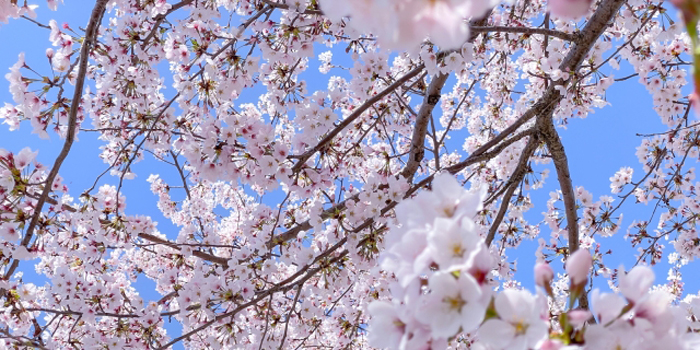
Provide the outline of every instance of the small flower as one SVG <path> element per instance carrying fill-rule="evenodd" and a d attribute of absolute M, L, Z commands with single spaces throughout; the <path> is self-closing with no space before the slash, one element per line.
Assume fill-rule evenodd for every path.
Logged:
<path fill-rule="evenodd" d="M 38 151 L 32 152 L 30 148 L 27 147 L 23 149 L 15 156 L 15 166 L 20 170 L 21 170 L 28 165 L 35 159 L 38 154 Z"/>

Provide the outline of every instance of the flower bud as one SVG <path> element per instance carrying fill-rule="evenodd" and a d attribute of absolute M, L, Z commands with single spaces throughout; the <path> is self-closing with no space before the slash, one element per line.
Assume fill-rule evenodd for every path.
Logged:
<path fill-rule="evenodd" d="M 587 280 L 588 275 L 589 271 L 592 266 L 592 259 L 590 254 L 588 250 L 584 249 L 580 249 L 575 252 L 571 254 L 566 263 L 565 267 L 568 274 L 570 278 L 572 285 L 577 285 L 584 284 Z"/>
<path fill-rule="evenodd" d="M 534 270 L 535 276 L 535 284 L 545 289 L 550 296 L 552 295 L 552 289 L 550 284 L 554 276 L 554 272 L 548 263 L 544 262 L 538 262 L 535 266 Z"/>

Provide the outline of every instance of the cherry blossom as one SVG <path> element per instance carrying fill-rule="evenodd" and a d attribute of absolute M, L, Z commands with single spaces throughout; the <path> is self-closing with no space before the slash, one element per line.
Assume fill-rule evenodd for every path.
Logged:
<path fill-rule="evenodd" d="M 526 349 L 534 347 L 547 335 L 547 326 L 543 317 L 543 303 L 527 291 L 517 290 L 506 290 L 495 297 L 495 306 L 498 318 L 489 319 L 479 328 L 478 335 L 480 340 L 489 344 L 496 349 Z"/>
<path fill-rule="evenodd" d="M 691 113 L 696 104 L 689 62 L 697 67 L 697 1 L 611 0 L 530 0 L 526 1 L 410 0 L 309 1 L 305 0 L 97 0 L 90 3 L 90 17 L 67 24 L 52 19 L 55 13 L 36 10 L 42 1 L 7 1 L 0 3 L 2 30 L 26 29 L 27 40 L 5 48 L 12 61 L 4 75 L 9 93 L 0 110 L 3 132 L 27 131 L 50 141 L 56 152 L 46 152 L 32 137 L 0 148 L 0 190 L 0 347 L 63 348 L 201 349 L 374 348 L 405 349 L 696 349 L 700 344 L 694 262 L 700 257 L 696 168 L 700 130 Z M 620 157 L 615 167 L 583 161 L 578 155 L 605 141 L 611 155 L 626 147 L 627 132 L 636 136 L 635 165 Z M 600 141 L 598 133 L 580 133 L 582 123 L 607 122 L 607 111 L 616 109 L 620 139 Z M 86 4 L 48 0 L 45 6 L 61 12 Z M 99 158 L 79 157 L 77 149 L 98 144 Z M 88 169 L 100 175 L 85 182 L 75 173 Z M 626 111 L 631 104 L 652 106 L 644 113 Z M 618 96 L 641 89 L 632 102 Z M 683 22 L 676 21 L 672 6 L 679 7 Z"/>
<path fill-rule="evenodd" d="M 438 338 L 448 338 L 456 334 L 460 330 L 467 332 L 475 329 L 482 321 L 486 308 L 480 301 L 481 297 L 481 291 L 475 279 L 468 274 L 461 275 L 458 279 L 448 273 L 437 273 L 430 277 L 428 284 L 431 292 L 424 305 L 421 313 L 427 320 L 434 336 Z"/>

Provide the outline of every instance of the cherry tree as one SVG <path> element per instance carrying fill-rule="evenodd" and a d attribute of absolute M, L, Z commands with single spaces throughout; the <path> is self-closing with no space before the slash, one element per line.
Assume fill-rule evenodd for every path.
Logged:
<path fill-rule="evenodd" d="M 6 27 L 25 20 L 40 28 L 48 41 L 34 40 L 26 45 L 46 45 L 46 56 L 38 60 L 20 55 L 6 76 L 13 99 L 0 108 L 0 120 L 11 130 L 29 128 L 40 138 L 61 139 L 62 149 L 52 164 L 40 164 L 30 143 L 18 153 L 0 149 L 0 343 L 4 348 L 155 349 L 389 348 L 394 349 L 692 349 L 700 348 L 700 295 L 685 292 L 680 269 L 700 255 L 699 208 L 693 164 L 700 156 L 700 130 L 691 107 L 697 106 L 692 67 L 698 65 L 697 32 L 700 5 L 694 0 L 431 0 L 96 0 L 86 22 L 61 24 L 35 14 L 37 4 L 61 12 L 62 2 L 0 0 L 0 20 Z M 593 194 L 573 180 L 560 131 L 569 124 L 609 105 L 605 92 L 642 83 L 665 130 L 643 136 L 636 151 L 641 172 L 624 163 L 608 180 L 610 192 Z M 89 188 L 69 188 L 61 174 L 78 136 L 100 140 L 102 173 Z M 158 207 L 146 213 L 129 212 L 128 186 L 138 176 L 148 182 Z M 610 240 L 623 235 L 638 253 L 628 266 L 609 266 Z M 526 267 L 538 287 L 529 289 L 516 280 L 515 252 L 537 256 L 536 266 Z M 657 283 L 655 265 L 665 259 L 672 265 L 667 283 Z M 159 300 L 146 299 L 139 275 L 153 281 Z M 21 277 L 31 268 L 48 280 L 43 284 Z M 175 231 L 160 231 L 154 213 L 173 224 Z M 623 221 L 623 212 L 647 214 L 646 220 Z M 534 194 L 551 189 L 547 203 L 534 203 Z M 135 170 L 139 161 L 157 164 L 145 173 Z M 524 252 L 522 243 L 538 241 L 537 251 Z M 668 13 L 677 6 L 685 24 Z M 616 78 L 614 73 L 627 69 L 632 73 Z M 177 333 L 165 324 L 178 323 Z"/>

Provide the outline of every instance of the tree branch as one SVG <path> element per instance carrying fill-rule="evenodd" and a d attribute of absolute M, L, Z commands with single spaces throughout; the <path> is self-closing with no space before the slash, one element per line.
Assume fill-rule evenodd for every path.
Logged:
<path fill-rule="evenodd" d="M 180 9 L 181 8 L 187 6 L 195 0 L 183 0 L 171 6 L 171 8 L 164 14 L 161 14 L 155 17 L 155 22 L 151 30 L 147 36 L 142 40 L 141 49 L 144 50 L 148 43 L 155 35 L 163 21 L 165 20 L 168 15 Z"/>
<path fill-rule="evenodd" d="M 502 199 L 501 205 L 497 214 L 493 221 L 490 229 L 485 240 L 487 246 L 490 246 L 506 213 L 510 203 L 510 200 L 518 186 L 527 173 L 527 166 L 530 158 L 536 150 L 539 144 L 539 139 L 536 134 L 535 136 L 531 137 L 521 154 L 517 166 L 506 185 L 507 189 Z"/>
<path fill-rule="evenodd" d="M 469 29 L 475 33 L 480 33 L 501 32 L 506 33 L 527 34 L 531 35 L 536 34 L 556 37 L 564 40 L 574 42 L 577 38 L 577 34 L 571 34 L 545 28 L 523 27 L 499 26 L 474 26 Z"/>
<path fill-rule="evenodd" d="M 87 26 L 85 37 L 80 50 L 79 65 L 73 97 L 69 111 L 66 138 L 62 148 L 46 180 L 43 191 L 37 202 L 29 225 L 21 242 L 22 246 L 27 247 L 31 241 L 35 229 L 40 217 L 44 205 L 50 193 L 53 182 L 58 174 L 60 168 L 70 151 L 75 138 L 77 122 L 77 115 L 81 100 L 89 57 L 89 52 L 95 41 L 98 33 L 99 23 L 104 13 L 108 0 L 97 0 L 94 7 Z M 15 259 L 3 278 L 5 280 L 9 279 L 19 264 L 18 260 Z"/>
<path fill-rule="evenodd" d="M 401 174 L 410 182 L 411 182 L 420 164 L 424 157 L 425 140 L 428 127 L 428 123 L 432 117 L 432 112 L 434 108 L 439 101 L 442 89 L 449 75 L 441 73 L 433 77 L 425 93 L 424 100 L 417 115 L 410 148 L 410 152 L 408 156 L 408 161 Z"/>
<path fill-rule="evenodd" d="M 356 109 L 336 127 L 331 131 L 314 147 L 300 155 L 296 156 L 290 156 L 290 158 L 298 158 L 298 162 L 292 167 L 292 172 L 298 172 L 303 167 L 307 160 L 313 156 L 316 153 L 327 146 L 332 140 L 336 136 L 343 130 L 363 114 L 366 110 L 406 82 L 420 73 L 425 68 L 425 64 L 421 64 L 410 71 L 380 92 L 375 95 L 366 101 Z"/>

